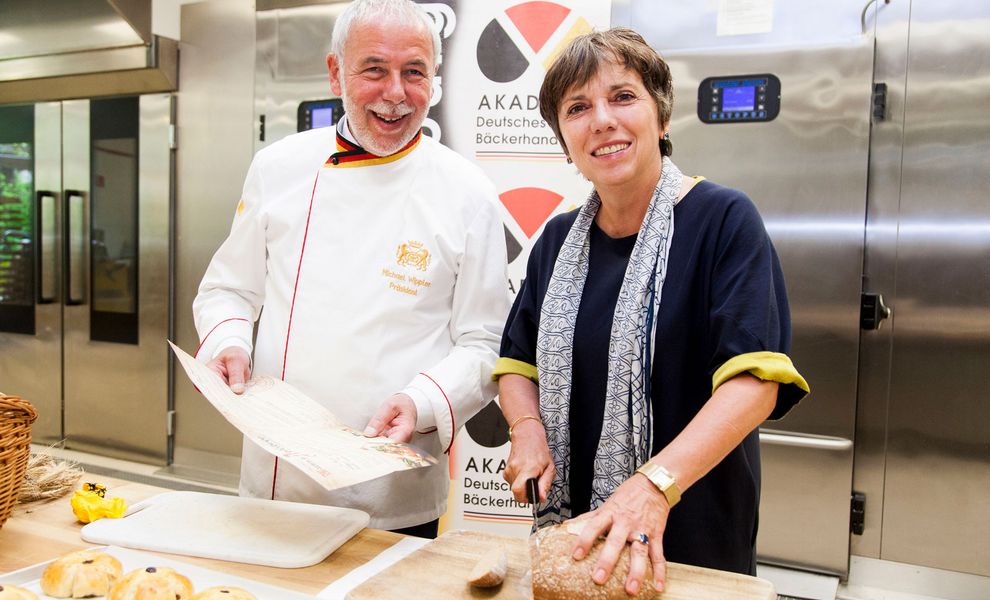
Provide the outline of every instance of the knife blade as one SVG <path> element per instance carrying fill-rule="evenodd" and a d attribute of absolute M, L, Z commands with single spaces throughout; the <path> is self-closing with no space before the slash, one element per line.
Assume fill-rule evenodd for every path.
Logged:
<path fill-rule="evenodd" d="M 538 518 L 539 502 L 539 497 L 538 478 L 529 478 L 526 482 L 526 487 L 527 497 L 531 505 L 534 525 L 535 526 Z"/>
<path fill-rule="evenodd" d="M 526 489 L 527 497 L 531 504 L 533 519 L 533 527 L 535 532 L 538 521 L 539 499 L 538 478 L 529 478 L 526 482 Z M 531 533 L 530 549 L 531 571 L 536 573 L 539 563 L 539 540 L 538 533 Z"/>

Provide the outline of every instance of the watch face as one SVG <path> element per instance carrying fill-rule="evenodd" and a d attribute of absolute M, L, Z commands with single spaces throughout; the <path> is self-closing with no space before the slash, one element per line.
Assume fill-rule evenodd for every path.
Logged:
<path fill-rule="evenodd" d="M 645 475 L 664 495 L 667 498 L 669 506 L 672 507 L 680 500 L 680 492 L 675 480 L 663 467 L 650 463 L 646 463 L 637 470 Z"/>

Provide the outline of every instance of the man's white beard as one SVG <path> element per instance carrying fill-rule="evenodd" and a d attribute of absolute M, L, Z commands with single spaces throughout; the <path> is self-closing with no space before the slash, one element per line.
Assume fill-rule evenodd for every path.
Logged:
<path fill-rule="evenodd" d="M 379 143 L 378 139 L 363 123 L 359 124 L 357 119 L 348 119 L 348 126 L 358 145 L 369 152 L 378 156 L 388 156 L 398 151 L 410 141 L 417 131 L 421 128 L 426 116 L 426 111 L 419 120 L 410 130 L 410 138 L 387 144 Z M 400 116 L 415 113 L 414 109 L 403 102 L 397 105 L 383 102 L 379 102 L 361 107 L 356 106 L 347 93 L 344 77 L 340 77 L 341 93 L 346 114 L 357 115 L 360 110 L 367 119 L 378 118 L 373 115 L 367 115 L 368 110 L 391 116 Z"/>

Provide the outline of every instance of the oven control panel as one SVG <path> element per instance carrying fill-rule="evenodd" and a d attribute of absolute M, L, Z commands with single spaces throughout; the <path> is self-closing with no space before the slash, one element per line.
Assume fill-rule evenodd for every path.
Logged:
<path fill-rule="evenodd" d="M 780 80 L 772 74 L 755 74 L 751 75 L 710 77 L 703 80 L 699 86 L 697 110 L 700 120 L 710 124 L 772 121 L 778 114 L 780 109 L 781 87 Z"/>
<path fill-rule="evenodd" d="M 340 98 L 304 101 L 299 104 L 297 111 L 297 131 L 302 131 L 335 125 L 344 114 L 343 102 Z"/>

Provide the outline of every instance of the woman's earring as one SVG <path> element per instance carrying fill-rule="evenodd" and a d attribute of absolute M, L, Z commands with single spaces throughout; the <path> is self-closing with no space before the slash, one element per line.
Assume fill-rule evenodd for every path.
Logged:
<path fill-rule="evenodd" d="M 661 156 L 670 156 L 672 153 L 672 143 L 670 140 L 669 132 L 664 134 L 663 138 L 660 141 Z"/>
<path fill-rule="evenodd" d="M 572 159 L 568 156 L 566 156 L 566 160 L 567 164 L 573 164 L 573 163 Z"/>

